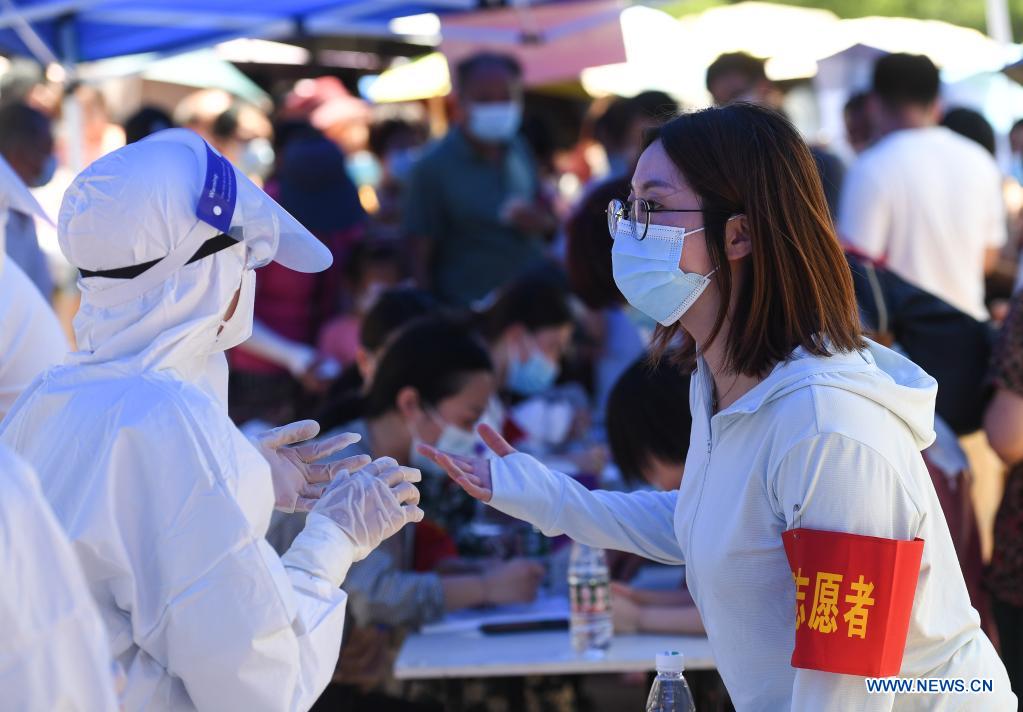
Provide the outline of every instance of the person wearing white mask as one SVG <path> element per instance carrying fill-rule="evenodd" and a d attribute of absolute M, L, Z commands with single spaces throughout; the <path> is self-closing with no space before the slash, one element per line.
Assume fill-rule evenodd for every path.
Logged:
<path fill-rule="evenodd" d="M 359 630 L 348 637 L 354 647 L 365 648 L 371 644 L 388 646 L 393 628 L 415 628 L 438 619 L 447 611 L 479 606 L 533 601 L 544 570 L 537 563 L 518 559 L 483 568 L 461 565 L 459 573 L 437 573 L 431 561 L 412 558 L 430 547 L 416 544 L 415 537 L 425 527 L 446 532 L 443 541 L 460 534 L 475 509 L 475 502 L 459 490 L 432 461 L 418 453 L 417 445 L 425 443 L 470 457 L 476 453 L 477 443 L 473 430 L 496 387 L 487 350 L 467 328 L 440 317 L 419 318 L 398 332 L 385 348 L 368 391 L 356 408 L 363 416 L 337 429 L 361 435 L 358 450 L 368 455 L 406 460 L 423 469 L 422 507 L 429 512 L 428 522 L 415 528 L 408 527 L 351 568 L 343 586 L 349 597 L 349 615 Z M 285 552 L 302 526 L 303 515 L 276 513 L 267 538 L 278 551 Z M 385 670 L 358 670 L 346 665 L 345 660 L 375 660 L 362 649 L 349 657 L 345 649 L 340 670 L 342 679 L 365 681 L 386 674 Z M 468 511 L 457 512 L 457 503 L 469 506 Z"/>
<path fill-rule="evenodd" d="M 479 429 L 496 458 L 475 460 L 421 448 L 471 495 L 552 535 L 564 534 L 591 546 L 626 550 L 669 564 L 685 564 L 687 585 L 699 612 L 732 702 L 739 712 L 786 710 L 1016 710 L 1017 704 L 1003 666 L 972 608 L 955 549 L 920 450 L 932 443 L 936 382 L 911 361 L 861 336 L 852 281 L 833 227 L 810 151 L 792 124 L 773 111 L 745 103 L 682 115 L 660 127 L 639 160 L 628 201 L 615 200 L 608 209 L 614 278 L 629 303 L 661 324 L 653 341 L 658 354 L 680 340 L 684 367 L 695 367 L 690 386 L 692 432 L 681 485 L 676 492 L 592 492 L 509 446 L 494 430 Z M 917 691 L 942 680 L 961 678 L 964 694 L 899 694 L 892 687 L 871 694 L 868 678 L 896 675 Z"/>
<path fill-rule="evenodd" d="M 11 217 L 20 214 L 30 221 L 36 217 L 50 223 L 50 219 L 19 177 L 0 156 L 0 421 L 23 391 L 44 370 L 61 362 L 68 351 L 68 344 L 56 316 L 45 298 L 15 261 L 8 258 L 5 249 L 5 225 Z"/>
<path fill-rule="evenodd" d="M 413 167 L 404 190 L 403 229 L 417 248 L 417 281 L 453 305 L 468 306 L 536 262 L 542 256 L 544 240 L 553 236 L 558 223 L 549 205 L 542 201 L 537 167 L 528 148 L 518 134 L 522 118 L 522 70 L 511 56 L 483 53 L 464 59 L 457 67 L 457 121 L 445 137 L 425 150 Z"/>
<path fill-rule="evenodd" d="M 57 230 L 62 253 L 80 272 L 81 306 L 74 323 L 79 350 L 34 381 L 0 426 L 0 440 L 35 467 L 45 496 L 71 540 L 110 637 L 113 654 L 126 672 L 125 710 L 249 709 L 262 710 L 308 709 L 326 685 L 334 669 L 342 633 L 346 597 L 339 586 L 352 562 L 364 558 L 380 541 L 422 517 L 415 485 L 420 473 L 390 460 L 355 457 L 325 465 L 319 461 L 358 439 L 346 434 L 321 443 L 295 445 L 317 434 L 313 421 L 288 425 L 249 441 L 229 420 L 226 407 L 227 367 L 223 351 L 245 340 L 251 328 L 254 269 L 274 260 L 293 269 L 318 272 L 330 264 L 330 254 L 314 237 L 192 131 L 171 128 L 100 158 L 74 180 L 62 203 Z M 263 539 L 274 507 L 286 510 L 312 509 L 306 527 L 280 558 Z"/>

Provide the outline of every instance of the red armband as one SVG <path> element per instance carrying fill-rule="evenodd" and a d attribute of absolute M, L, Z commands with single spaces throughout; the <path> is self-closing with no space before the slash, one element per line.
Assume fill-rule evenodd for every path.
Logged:
<path fill-rule="evenodd" d="M 923 551 L 923 540 L 903 541 L 844 533 L 802 529 L 783 532 L 782 539 L 796 588 L 795 615 L 795 645 L 791 663 L 792 667 L 870 677 L 897 676 L 901 667 Z"/>

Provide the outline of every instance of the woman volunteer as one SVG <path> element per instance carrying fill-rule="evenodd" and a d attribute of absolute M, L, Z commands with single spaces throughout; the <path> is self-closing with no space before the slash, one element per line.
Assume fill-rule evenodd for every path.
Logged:
<path fill-rule="evenodd" d="M 683 481 L 677 492 L 591 492 L 512 448 L 486 426 L 479 432 L 499 457 L 490 461 L 465 459 L 422 446 L 470 494 L 553 535 L 564 533 L 588 545 L 626 550 L 670 564 L 686 564 L 686 580 L 706 627 L 722 677 L 738 710 L 941 709 L 1016 709 L 1006 674 L 971 605 L 945 521 L 919 451 L 931 442 L 936 382 L 909 360 L 861 337 L 850 276 L 834 232 L 811 155 L 793 127 L 781 115 L 740 103 L 681 116 L 660 127 L 639 161 L 628 202 L 613 201 L 609 211 L 614 278 L 629 303 L 660 323 L 655 341 L 661 352 L 680 335 L 694 373 L 691 386 L 692 436 Z M 782 534 L 796 529 L 812 543 L 824 532 L 838 532 L 864 566 L 878 564 L 884 548 L 923 539 L 922 563 L 899 567 L 916 596 L 904 616 L 905 643 L 886 624 L 897 618 L 885 587 L 858 579 L 833 548 L 822 547 L 832 570 L 809 571 L 787 558 Z M 995 689 L 983 696 L 870 694 L 861 676 L 835 672 L 844 647 L 856 644 L 862 632 L 883 649 L 905 646 L 897 672 L 904 677 L 988 679 Z M 812 628 L 814 648 L 792 643 Z"/>

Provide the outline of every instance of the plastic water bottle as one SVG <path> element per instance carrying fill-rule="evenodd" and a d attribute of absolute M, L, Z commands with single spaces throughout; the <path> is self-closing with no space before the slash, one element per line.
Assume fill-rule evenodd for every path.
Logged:
<path fill-rule="evenodd" d="M 676 651 L 668 651 L 656 655 L 655 663 L 657 671 L 657 675 L 651 688 L 646 707 L 646 712 L 695 712 L 695 707 L 691 693 L 684 677 L 684 656 Z"/>
<path fill-rule="evenodd" d="M 573 542 L 568 569 L 569 594 L 571 607 L 570 622 L 571 641 L 576 652 L 584 657 L 599 658 L 605 656 L 613 635 L 613 624 L 611 608 L 610 579 L 604 551 Z"/>

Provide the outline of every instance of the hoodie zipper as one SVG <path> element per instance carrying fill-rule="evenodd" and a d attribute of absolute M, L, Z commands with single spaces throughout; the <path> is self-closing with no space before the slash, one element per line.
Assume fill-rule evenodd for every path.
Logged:
<path fill-rule="evenodd" d="M 689 548 L 690 552 L 695 552 L 695 547 L 694 542 L 697 519 L 699 515 L 704 491 L 711 461 L 711 455 L 713 447 L 713 414 L 708 421 L 708 434 L 706 444 L 706 460 L 704 466 L 695 508 L 694 509 L 689 534 Z M 686 560 L 686 577 L 688 579 L 693 568 L 692 563 L 692 555 Z"/>

